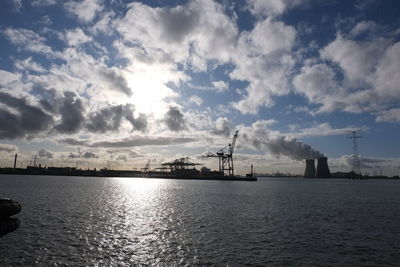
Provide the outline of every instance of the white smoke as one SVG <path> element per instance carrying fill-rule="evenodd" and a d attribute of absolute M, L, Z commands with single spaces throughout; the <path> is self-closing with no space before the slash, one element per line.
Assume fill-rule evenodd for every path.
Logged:
<path fill-rule="evenodd" d="M 296 160 L 313 159 L 319 158 L 324 156 L 323 154 L 313 148 L 309 145 L 299 141 L 294 138 L 288 138 L 285 136 L 280 136 L 274 139 L 264 140 L 264 144 L 270 153 L 278 156 L 283 155 L 291 158 Z"/>
<path fill-rule="evenodd" d="M 269 137 L 267 134 L 262 137 L 251 137 L 247 134 L 243 134 L 242 136 L 246 143 L 259 150 L 266 150 L 270 153 L 278 157 L 282 155 L 290 158 L 296 160 L 312 159 L 316 159 L 324 156 L 323 154 L 309 145 L 299 141 L 295 138 L 292 138 L 281 135 L 273 137 Z"/>

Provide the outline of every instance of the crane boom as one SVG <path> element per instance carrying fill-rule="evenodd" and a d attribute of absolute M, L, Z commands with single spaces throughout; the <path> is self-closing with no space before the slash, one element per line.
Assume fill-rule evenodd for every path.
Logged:
<path fill-rule="evenodd" d="M 218 152 L 207 155 L 207 157 L 218 157 L 219 161 L 219 171 L 223 173 L 228 170 L 228 175 L 230 176 L 234 176 L 233 158 L 233 154 L 237 137 L 238 137 L 238 132 L 240 131 L 236 131 L 234 135 L 231 143 L 217 151 Z M 225 152 L 225 148 L 227 148 L 228 146 L 228 152 Z"/>

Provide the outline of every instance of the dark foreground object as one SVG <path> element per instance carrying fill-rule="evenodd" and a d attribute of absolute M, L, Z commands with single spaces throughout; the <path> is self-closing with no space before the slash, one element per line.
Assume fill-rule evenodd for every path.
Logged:
<path fill-rule="evenodd" d="M 7 198 L 1 198 L 0 201 L 0 236 L 2 236 L 10 232 L 14 231 L 19 227 L 20 223 L 19 219 L 17 218 L 11 218 L 10 216 L 14 215 L 20 212 L 21 210 L 21 205 L 17 202 Z"/>

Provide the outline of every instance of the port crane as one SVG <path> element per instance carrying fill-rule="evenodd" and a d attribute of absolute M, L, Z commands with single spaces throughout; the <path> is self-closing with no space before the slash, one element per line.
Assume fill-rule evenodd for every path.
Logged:
<path fill-rule="evenodd" d="M 142 168 L 141 169 L 145 172 L 149 172 L 150 170 L 150 161 L 152 160 L 149 159 L 145 166 Z"/>
<path fill-rule="evenodd" d="M 211 153 L 206 156 L 209 157 L 218 157 L 219 161 L 219 171 L 225 173 L 225 171 L 228 171 L 228 175 L 230 176 L 234 176 L 233 155 L 234 150 L 236 141 L 238 134 L 239 131 L 236 131 L 234 135 L 231 143 L 217 151 L 216 153 Z"/>

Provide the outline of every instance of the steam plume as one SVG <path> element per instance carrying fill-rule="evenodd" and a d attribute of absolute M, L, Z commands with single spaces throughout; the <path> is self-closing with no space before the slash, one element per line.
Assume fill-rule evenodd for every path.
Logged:
<path fill-rule="evenodd" d="M 284 136 L 279 136 L 279 137 L 272 139 L 264 141 L 265 145 L 270 152 L 278 156 L 281 155 L 287 156 L 295 160 L 312 159 L 323 157 L 323 154 L 313 148 L 309 145 L 301 142 L 294 138 L 288 138 Z"/>

